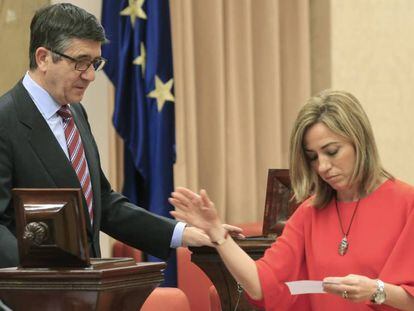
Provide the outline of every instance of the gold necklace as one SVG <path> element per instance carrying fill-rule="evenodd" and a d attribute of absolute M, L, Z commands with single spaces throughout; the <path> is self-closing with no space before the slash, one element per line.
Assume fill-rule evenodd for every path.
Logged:
<path fill-rule="evenodd" d="M 351 219 L 350 223 L 346 232 L 344 231 L 342 221 L 340 215 L 336 196 L 335 199 L 335 205 L 341 230 L 343 237 L 338 247 L 338 252 L 340 256 L 344 256 L 346 254 L 349 247 L 349 243 L 347 238 L 355 216 L 357 210 L 360 202 L 360 197 L 358 200 L 354 209 Z"/>

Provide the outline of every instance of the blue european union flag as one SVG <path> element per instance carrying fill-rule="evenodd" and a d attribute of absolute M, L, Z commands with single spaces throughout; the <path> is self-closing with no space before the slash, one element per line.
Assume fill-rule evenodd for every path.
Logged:
<path fill-rule="evenodd" d="M 167 199 L 173 190 L 173 165 L 175 161 L 175 138 L 172 55 L 169 8 L 169 0 L 103 0 L 102 22 L 109 40 L 108 44 L 103 45 L 102 55 L 109 60 L 104 70 L 116 88 L 113 122 L 116 129 L 125 142 L 125 179 L 123 192 L 132 202 L 157 214 L 170 217 L 169 212 L 172 208 Z M 168 262 L 164 285 L 169 286 L 176 286 L 176 258 L 174 252 Z"/>

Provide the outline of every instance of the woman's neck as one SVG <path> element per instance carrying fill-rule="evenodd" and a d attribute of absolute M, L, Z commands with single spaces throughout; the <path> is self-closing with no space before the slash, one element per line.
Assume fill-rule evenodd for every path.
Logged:
<path fill-rule="evenodd" d="M 336 196 L 336 197 L 338 201 L 349 202 L 353 202 L 357 201 L 362 198 L 361 194 L 359 190 L 359 184 L 357 184 L 353 186 L 343 190 L 337 191 Z M 381 176 L 376 183 L 373 189 L 370 193 L 365 194 L 364 196 L 366 196 L 375 191 L 386 179 L 386 177 Z"/>

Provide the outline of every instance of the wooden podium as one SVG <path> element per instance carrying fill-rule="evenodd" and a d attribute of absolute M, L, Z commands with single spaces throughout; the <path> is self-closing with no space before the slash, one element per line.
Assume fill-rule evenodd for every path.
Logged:
<path fill-rule="evenodd" d="M 165 263 L 137 263 L 131 258 L 94 259 L 89 257 L 84 217 L 80 189 L 13 189 L 13 198 L 16 215 L 16 230 L 19 249 L 20 266 L 16 267 L 0 269 L 0 300 L 14 311 L 46 311 L 50 310 L 77 311 L 108 311 L 112 310 L 137 311 L 155 287 L 163 281 L 163 271 Z"/>
<path fill-rule="evenodd" d="M 286 220 L 291 215 L 298 205 L 291 200 L 292 194 L 288 169 L 269 169 L 266 194 L 262 236 L 258 237 L 248 237 L 242 240 L 235 240 L 241 248 L 255 260 L 261 258 L 266 250 L 275 240 L 277 236 L 281 234 Z M 206 273 L 215 286 L 220 298 L 222 310 L 227 311 L 234 310 L 238 303 L 237 311 L 255 310 L 253 306 L 248 303 L 244 295 L 234 279 L 228 271 L 215 249 L 216 248 L 204 247 L 197 248 L 191 247 L 192 254 L 191 259 L 198 267 Z"/>
<path fill-rule="evenodd" d="M 51 269 L 45 268 L 10 268 L 0 269 L 0 299 L 14 311 L 44 311 L 48 310 L 71 311 L 84 311 L 88 310 L 110 311 L 114 310 L 131 311 L 138 311 L 153 289 L 163 281 L 163 275 L 161 270 L 165 268 L 165 263 L 144 263 L 136 264 L 134 260 L 129 258 L 120 258 L 116 259 L 107 259 L 93 260 L 90 268 L 55 268 Z"/>

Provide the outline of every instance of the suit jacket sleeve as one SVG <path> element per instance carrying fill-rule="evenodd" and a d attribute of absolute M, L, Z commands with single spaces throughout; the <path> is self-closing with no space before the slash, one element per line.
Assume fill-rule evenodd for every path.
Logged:
<path fill-rule="evenodd" d="M 17 266 L 18 264 L 18 254 L 17 241 L 13 233 L 8 228 L 14 222 L 14 217 L 13 210 L 8 209 L 11 199 L 12 171 L 12 159 L 9 145 L 7 132 L 3 123 L 0 119 L 0 268 L 4 267 Z"/>
<path fill-rule="evenodd" d="M 101 230 L 113 237 L 154 256 L 165 259 L 167 258 L 170 252 L 170 245 L 173 231 L 177 221 L 153 214 L 142 208 L 130 203 L 126 197 L 112 190 L 111 186 L 100 167 L 100 180 L 101 218 Z M 74 109 L 80 108 L 79 114 L 88 125 L 89 132 L 91 136 L 94 147 L 97 150 L 97 147 L 92 135 L 85 110 L 81 105 L 72 105 Z M 99 154 L 96 152 L 97 156 L 99 162 Z"/>
<path fill-rule="evenodd" d="M 169 254 L 172 235 L 176 222 L 173 220 L 153 214 L 144 209 L 134 205 L 128 201 L 125 197 L 118 193 L 113 191 L 110 186 L 103 173 L 101 174 L 102 192 L 102 219 L 101 230 L 115 238 L 143 251 L 160 258 L 166 259 Z"/>

